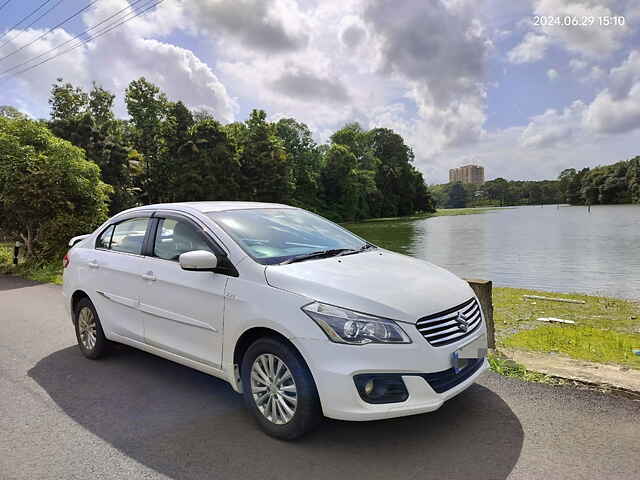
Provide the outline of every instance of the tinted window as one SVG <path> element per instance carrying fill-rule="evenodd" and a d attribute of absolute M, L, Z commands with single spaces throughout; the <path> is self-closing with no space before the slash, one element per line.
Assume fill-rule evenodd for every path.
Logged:
<path fill-rule="evenodd" d="M 137 254 L 141 254 L 145 234 L 149 220 L 148 218 L 139 218 L 122 222 L 116 225 L 113 232 L 110 248 L 115 251 Z"/>
<path fill-rule="evenodd" d="M 183 253 L 196 250 L 201 250 L 212 251 L 206 242 L 202 234 L 195 229 L 194 226 L 187 222 L 173 219 L 161 219 L 156 234 L 154 245 L 154 256 L 168 260 L 178 260 L 178 257 Z"/>
<path fill-rule="evenodd" d="M 319 251 L 333 249 L 358 249 L 365 245 L 364 241 L 350 232 L 319 216 L 303 210 L 295 209 L 265 208 L 222 211 L 209 214 L 250 256 L 260 263 L 267 264 L 275 264 L 297 256 Z"/>
<path fill-rule="evenodd" d="M 96 248 L 109 249 L 112 235 L 114 228 L 112 224 L 100 235 L 96 243 Z"/>

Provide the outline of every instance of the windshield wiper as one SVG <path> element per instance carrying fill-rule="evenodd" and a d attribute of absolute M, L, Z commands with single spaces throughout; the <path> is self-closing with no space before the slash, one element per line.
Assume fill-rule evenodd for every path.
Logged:
<path fill-rule="evenodd" d="M 349 255 L 359 253 L 367 250 L 372 248 L 376 248 L 375 245 L 369 243 L 365 243 L 363 246 L 358 249 L 344 249 L 346 250 L 338 255 L 340 256 Z"/>
<path fill-rule="evenodd" d="M 358 251 L 346 248 L 340 248 L 338 249 L 330 249 L 308 253 L 291 258 L 280 263 L 280 265 L 288 264 L 302 261 L 313 258 L 326 257 L 334 256 L 342 254 L 346 252 L 356 252 Z"/>

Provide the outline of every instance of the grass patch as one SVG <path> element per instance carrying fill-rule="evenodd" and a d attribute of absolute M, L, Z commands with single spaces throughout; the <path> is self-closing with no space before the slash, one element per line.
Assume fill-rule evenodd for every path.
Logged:
<path fill-rule="evenodd" d="M 488 354 L 488 359 L 491 370 L 503 376 L 518 378 L 525 381 L 553 384 L 561 384 L 565 383 L 561 379 L 549 376 L 545 374 L 528 370 L 522 365 L 510 359 L 504 357 L 498 354 Z"/>
<path fill-rule="evenodd" d="M 354 222 L 344 223 L 344 225 L 351 225 L 361 223 L 386 222 L 389 221 L 406 221 L 417 220 L 434 217 L 445 216 L 453 216 L 487 213 L 485 212 L 497 209 L 499 207 L 474 207 L 472 208 L 442 209 L 438 209 L 433 213 L 426 213 L 417 215 L 409 216 L 393 217 L 375 218 Z"/>
<path fill-rule="evenodd" d="M 640 334 L 623 333 L 585 326 L 567 325 L 546 325 L 534 329 L 521 331 L 505 339 L 502 343 L 505 347 L 544 352 L 558 352 L 573 358 L 587 361 L 605 363 L 614 363 L 640 369 L 640 356 L 633 354 L 632 349 L 640 349 Z"/>
<path fill-rule="evenodd" d="M 627 300 L 579 294 L 567 294 L 501 287 L 495 287 L 493 291 L 494 313 L 494 321 L 498 341 L 521 330 L 536 328 L 543 325 L 537 318 L 542 317 L 552 317 L 576 321 L 576 326 L 590 327 L 624 333 L 640 333 L 640 304 Z M 538 295 L 584 301 L 586 304 L 576 304 L 539 300 L 531 300 L 522 298 L 526 295 Z"/>
<path fill-rule="evenodd" d="M 62 262 L 20 262 L 17 266 L 13 264 L 13 248 L 12 244 L 0 244 L 0 274 L 14 275 L 40 282 L 47 283 L 62 284 Z"/>
<path fill-rule="evenodd" d="M 567 294 L 499 287 L 495 287 L 493 293 L 495 330 L 497 346 L 545 353 L 557 352 L 579 360 L 604 363 L 614 363 L 640 369 L 640 356 L 636 356 L 631 350 L 640 348 L 640 304 L 627 300 L 579 294 Z M 526 294 L 585 301 L 585 305 L 522 298 Z M 552 317 L 575 321 L 575 325 L 545 324 L 536 319 L 540 317 Z"/>

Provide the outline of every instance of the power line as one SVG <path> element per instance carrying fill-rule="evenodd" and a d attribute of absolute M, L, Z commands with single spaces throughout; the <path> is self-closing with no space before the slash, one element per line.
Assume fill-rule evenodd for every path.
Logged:
<path fill-rule="evenodd" d="M 130 9 L 136 4 L 146 0 L 135 0 L 130 4 L 108 17 L 73 37 L 42 53 L 23 62 L 13 66 L 12 67 L 0 72 L 0 77 L 8 73 L 47 55 L 65 45 L 66 45 L 79 38 L 120 14 L 126 10 Z"/>
<path fill-rule="evenodd" d="M 2 4 L 0 6 L 0 10 L 1 10 L 9 3 L 10 3 L 11 0 L 7 0 Z"/>
<path fill-rule="evenodd" d="M 0 37 L 0 39 L 4 38 L 7 34 L 33 15 L 48 3 L 52 0 L 45 0 L 43 3 L 30 13 L 24 17 L 11 27 L 3 34 Z M 7 4 L 9 2 L 6 2 L 3 6 Z"/>
<path fill-rule="evenodd" d="M 121 21 L 118 23 L 96 34 L 65 50 L 36 64 L 21 70 L 13 74 L 15 76 L 20 75 L 29 71 L 60 56 L 81 46 L 108 33 L 119 26 L 131 20 L 144 14 L 153 8 L 165 1 L 166 0 L 160 0 L 155 3 L 139 11 L 131 17 Z M 0 81 L 0 84 L 5 83 L 8 79 L 7 77 L 4 82 Z"/>
<path fill-rule="evenodd" d="M 47 35 L 57 28 L 71 20 L 90 7 L 99 0 L 94 0 L 87 5 L 56 25 L 52 27 L 44 33 L 35 39 L 19 48 L 8 54 L 0 58 L 0 62 L 1 61 L 15 54 L 39 40 Z"/>
<path fill-rule="evenodd" d="M 35 19 L 28 25 L 23 28 L 17 35 L 10 39 L 6 41 L 1 45 L 0 44 L 0 49 L 6 45 L 11 42 L 13 42 L 24 33 L 24 31 L 31 27 L 33 25 L 38 21 L 45 16 L 59 5 L 64 0 L 59 0 L 58 2 Z"/>

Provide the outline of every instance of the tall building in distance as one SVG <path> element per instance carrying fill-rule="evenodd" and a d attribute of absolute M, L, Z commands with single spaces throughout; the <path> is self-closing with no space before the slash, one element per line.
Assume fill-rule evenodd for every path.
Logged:
<path fill-rule="evenodd" d="M 449 182 L 457 182 L 468 183 L 476 185 L 480 185 L 484 183 L 484 167 L 477 165 L 467 165 L 456 168 L 449 169 Z"/>

